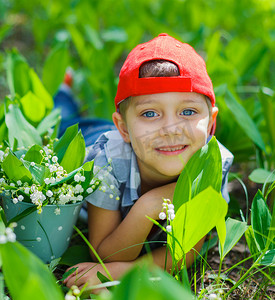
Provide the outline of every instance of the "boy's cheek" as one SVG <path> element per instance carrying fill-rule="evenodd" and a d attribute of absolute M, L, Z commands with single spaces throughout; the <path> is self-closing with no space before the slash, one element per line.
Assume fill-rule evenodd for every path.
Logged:
<path fill-rule="evenodd" d="M 207 132 L 208 128 L 209 122 L 210 121 L 208 117 L 203 119 L 202 119 L 197 122 L 196 127 L 195 125 L 196 130 L 198 130 L 202 132 Z"/>

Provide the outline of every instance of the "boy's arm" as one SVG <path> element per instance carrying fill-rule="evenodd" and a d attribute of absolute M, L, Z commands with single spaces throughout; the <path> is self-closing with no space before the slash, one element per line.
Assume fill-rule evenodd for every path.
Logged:
<path fill-rule="evenodd" d="M 121 221 L 120 212 L 118 211 L 112 211 L 96 207 L 90 204 L 88 205 L 89 225 L 89 241 L 96 250 L 101 258 L 107 261 L 130 261 L 137 258 L 143 246 L 143 243 L 151 231 L 153 224 L 146 216 L 146 215 L 154 219 L 158 219 L 158 215 L 162 209 L 162 197 L 168 198 L 172 199 L 176 183 L 171 183 L 151 190 L 140 197 L 131 209 L 123 221 Z M 118 251 L 123 249 L 127 249 L 119 252 Z"/>
<path fill-rule="evenodd" d="M 166 260 L 166 270 L 170 271 L 172 267 L 172 259 L 170 254 L 168 250 L 167 257 L 167 262 L 166 259 L 166 247 L 162 247 L 153 251 L 149 254 L 147 254 L 135 260 L 126 262 L 120 262 L 122 261 L 106 263 L 105 267 L 106 266 L 112 277 L 115 280 L 119 279 L 122 276 L 134 265 L 144 260 L 150 258 L 147 256 L 152 256 L 154 264 L 158 266 L 163 269 L 165 268 L 165 262 Z M 73 266 L 78 268 L 78 271 L 70 275 L 64 282 L 69 288 L 73 285 L 77 285 L 80 289 L 84 287 L 85 283 L 88 283 L 88 287 L 101 283 L 96 275 L 99 270 L 102 273 L 107 276 L 104 269 L 102 268 L 100 264 L 90 262 L 86 262 Z M 194 260 L 196 254 L 200 251 L 204 241 L 204 238 L 196 244 L 194 248 L 196 250 L 191 250 L 186 256 L 186 262 L 187 268 L 191 266 Z M 93 290 L 93 293 L 97 292 Z M 179 264 L 179 268 L 181 267 Z"/>

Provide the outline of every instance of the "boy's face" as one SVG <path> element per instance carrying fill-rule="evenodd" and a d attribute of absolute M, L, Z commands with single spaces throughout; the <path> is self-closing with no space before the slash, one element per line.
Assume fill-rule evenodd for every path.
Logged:
<path fill-rule="evenodd" d="M 136 154 L 142 180 L 150 180 L 155 182 L 164 183 L 176 179 L 181 172 L 184 166 L 195 152 L 201 148 L 206 142 L 218 111 L 216 107 L 211 107 L 212 113 L 210 113 L 205 96 L 196 93 L 169 92 L 149 95 L 136 96 L 131 98 L 129 106 L 126 112 L 125 121 L 118 112 L 113 115 L 114 122 L 119 130 L 125 142 L 131 143 L 132 147 Z"/>

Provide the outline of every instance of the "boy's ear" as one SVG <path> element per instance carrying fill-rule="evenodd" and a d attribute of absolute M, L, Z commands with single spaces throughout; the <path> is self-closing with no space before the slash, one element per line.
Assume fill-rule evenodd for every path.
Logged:
<path fill-rule="evenodd" d="M 129 134 L 128 132 L 126 123 L 122 117 L 120 113 L 116 112 L 114 112 L 112 116 L 113 121 L 116 127 L 120 133 L 123 139 L 126 143 L 130 143 L 130 139 Z"/>
<path fill-rule="evenodd" d="M 208 128 L 208 136 L 211 132 L 212 127 L 215 122 L 218 112 L 218 108 L 215 106 L 213 107 L 212 108 L 212 114 L 209 121 Z"/>

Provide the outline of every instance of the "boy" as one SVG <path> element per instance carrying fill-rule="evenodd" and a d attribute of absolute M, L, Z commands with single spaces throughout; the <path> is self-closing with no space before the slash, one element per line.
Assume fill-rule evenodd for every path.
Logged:
<path fill-rule="evenodd" d="M 100 256 L 107 263 L 107 267 L 114 278 L 119 277 L 135 263 L 144 258 L 143 243 L 147 240 L 155 241 L 151 247 L 154 263 L 163 268 L 165 263 L 166 247 L 163 245 L 166 237 L 154 231 L 153 223 L 146 218 L 146 215 L 158 221 L 162 207 L 162 197 L 172 199 L 177 179 L 190 157 L 205 144 L 214 131 L 218 110 L 215 106 L 215 98 L 212 83 L 207 73 L 204 61 L 191 46 L 182 43 L 166 34 L 160 34 L 158 37 L 133 49 L 128 56 L 121 70 L 115 103 L 117 111 L 113 115 L 113 121 L 117 129 L 102 135 L 92 147 L 87 159 L 94 159 L 95 166 L 102 168 L 110 163 L 109 172 L 104 178 L 105 184 L 87 198 L 88 208 L 89 240 Z M 88 281 L 90 285 L 98 283 L 96 272 L 102 267 L 93 263 L 78 264 L 78 273 L 70 276 L 65 282 L 69 287 L 76 283 L 80 288 Z M 225 198 L 229 201 L 226 187 L 227 174 L 233 158 L 231 153 L 221 146 L 223 166 L 223 184 L 222 191 Z M 201 249 L 204 238 L 187 255 L 186 261 L 187 267 L 193 263 L 195 253 Z M 168 254 L 167 270 L 171 269 L 171 258 Z"/>

